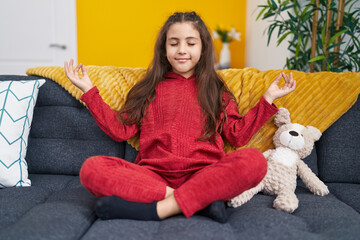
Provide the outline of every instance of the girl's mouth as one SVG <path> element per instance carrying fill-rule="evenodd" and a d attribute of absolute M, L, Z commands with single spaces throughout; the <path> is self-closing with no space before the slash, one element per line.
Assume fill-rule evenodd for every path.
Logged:
<path fill-rule="evenodd" d="M 189 58 L 177 58 L 174 60 L 181 62 L 185 62 L 191 59 Z"/>

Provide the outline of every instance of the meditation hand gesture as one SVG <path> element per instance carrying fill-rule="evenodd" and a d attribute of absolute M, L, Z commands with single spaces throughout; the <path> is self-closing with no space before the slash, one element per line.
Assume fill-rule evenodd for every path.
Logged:
<path fill-rule="evenodd" d="M 85 93 L 93 87 L 92 83 L 88 75 L 85 67 L 83 64 L 79 64 L 74 70 L 73 67 L 73 59 L 71 59 L 69 63 L 69 65 L 65 60 L 64 66 L 66 75 L 73 84 Z M 79 71 L 81 68 L 82 74 L 83 75 L 80 79 L 79 75 Z"/>
<path fill-rule="evenodd" d="M 292 74 L 291 72 L 288 76 L 284 73 L 280 73 L 276 79 L 274 81 L 269 87 L 266 92 L 265 91 L 264 98 L 271 104 L 272 104 L 274 100 L 284 96 L 290 93 L 295 90 L 296 85 L 296 81 L 293 78 Z M 278 85 L 278 84 L 283 77 L 285 81 L 285 84 L 280 88 Z"/>

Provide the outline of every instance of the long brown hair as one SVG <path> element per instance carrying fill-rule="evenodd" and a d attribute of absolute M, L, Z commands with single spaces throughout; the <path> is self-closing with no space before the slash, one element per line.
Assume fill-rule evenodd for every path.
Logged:
<path fill-rule="evenodd" d="M 119 112 L 119 118 L 125 124 L 136 124 L 141 127 L 142 119 L 147 116 L 145 111 L 150 102 L 155 98 L 155 89 L 159 82 L 163 80 L 166 73 L 172 70 L 172 67 L 168 61 L 166 55 L 166 45 L 167 32 L 172 24 L 180 22 L 191 22 L 199 33 L 202 43 L 202 53 L 200 59 L 195 68 L 195 73 L 198 90 L 198 101 L 204 117 L 204 125 L 203 134 L 200 140 L 213 142 L 215 139 L 216 132 L 221 133 L 223 125 L 227 117 L 226 113 L 224 109 L 223 96 L 224 91 L 233 96 L 229 91 L 221 78 L 216 72 L 214 67 L 216 62 L 215 54 L 210 33 L 201 18 L 194 12 L 177 12 L 169 17 L 160 31 L 154 49 L 154 56 L 152 62 L 147 71 L 143 79 L 139 82 L 129 91 L 126 102 Z M 222 112 L 224 117 L 220 120 Z"/>

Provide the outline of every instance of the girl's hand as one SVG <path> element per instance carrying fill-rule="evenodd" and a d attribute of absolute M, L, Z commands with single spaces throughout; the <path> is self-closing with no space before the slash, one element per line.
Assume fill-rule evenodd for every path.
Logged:
<path fill-rule="evenodd" d="M 93 87 L 92 83 L 88 75 L 85 67 L 83 64 L 79 64 L 74 70 L 73 67 L 73 59 L 71 59 L 69 63 L 69 65 L 65 60 L 64 65 L 66 75 L 73 84 L 85 93 Z M 83 75 L 80 79 L 79 75 L 79 71 L 81 68 L 82 74 Z"/>
<path fill-rule="evenodd" d="M 265 91 L 264 98 L 271 104 L 272 104 L 274 100 L 284 96 L 294 91 L 296 86 L 296 82 L 293 78 L 293 76 L 291 72 L 290 72 L 289 76 L 284 73 L 280 73 L 279 75 L 269 87 L 266 92 Z M 284 78 L 285 82 L 284 86 L 280 88 L 278 85 L 279 81 L 280 83 L 281 78 Z"/>

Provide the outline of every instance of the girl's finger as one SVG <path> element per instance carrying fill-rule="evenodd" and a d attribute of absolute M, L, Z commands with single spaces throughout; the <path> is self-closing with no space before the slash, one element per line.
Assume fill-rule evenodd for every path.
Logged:
<path fill-rule="evenodd" d="M 79 66 L 78 64 L 74 70 L 74 75 L 78 80 L 79 76 L 79 73 L 80 63 Z"/>
<path fill-rule="evenodd" d="M 81 65 L 81 69 L 84 76 L 86 75 L 87 77 L 87 71 L 84 65 L 82 63 Z"/>
<path fill-rule="evenodd" d="M 283 86 L 280 88 L 282 89 L 286 88 L 288 84 L 288 77 L 287 76 L 283 71 L 282 76 L 284 78 L 284 82 L 285 82 Z"/>
<path fill-rule="evenodd" d="M 69 79 L 73 77 L 73 72 L 69 70 L 69 66 L 67 62 L 65 62 L 64 65 L 65 69 L 65 73 L 66 75 Z"/>
<path fill-rule="evenodd" d="M 293 80 L 292 75 L 290 72 L 288 76 L 287 74 L 287 85 L 290 89 L 293 84 Z"/>
<path fill-rule="evenodd" d="M 275 79 L 272 84 L 276 84 L 277 85 L 280 81 L 283 76 L 282 77 L 282 73 L 280 73 Z"/>
<path fill-rule="evenodd" d="M 64 64 L 65 74 L 68 75 L 68 64 L 65 60 Z"/>
<path fill-rule="evenodd" d="M 79 73 L 79 69 L 80 70 L 82 64 L 78 64 L 74 70 L 75 75 L 78 77 Z"/>
<path fill-rule="evenodd" d="M 74 72 L 78 72 L 81 66 L 81 64 L 79 64 L 79 66 L 78 64 L 74 70 Z"/>
<path fill-rule="evenodd" d="M 284 73 L 284 76 L 285 84 L 289 84 L 290 80 L 289 76 L 288 75 Z"/>
<path fill-rule="evenodd" d="M 294 81 L 292 73 L 290 72 L 289 76 L 290 82 L 290 88 L 293 88 L 294 86 L 294 82 L 296 81 Z"/>
<path fill-rule="evenodd" d="M 290 77 L 292 82 L 293 87 L 296 82 L 293 77 L 293 75 L 294 74 L 290 73 Z"/>
<path fill-rule="evenodd" d="M 73 66 L 73 59 L 71 58 L 69 62 L 69 72 L 70 70 L 73 74 L 73 69 L 74 71 Z"/>

